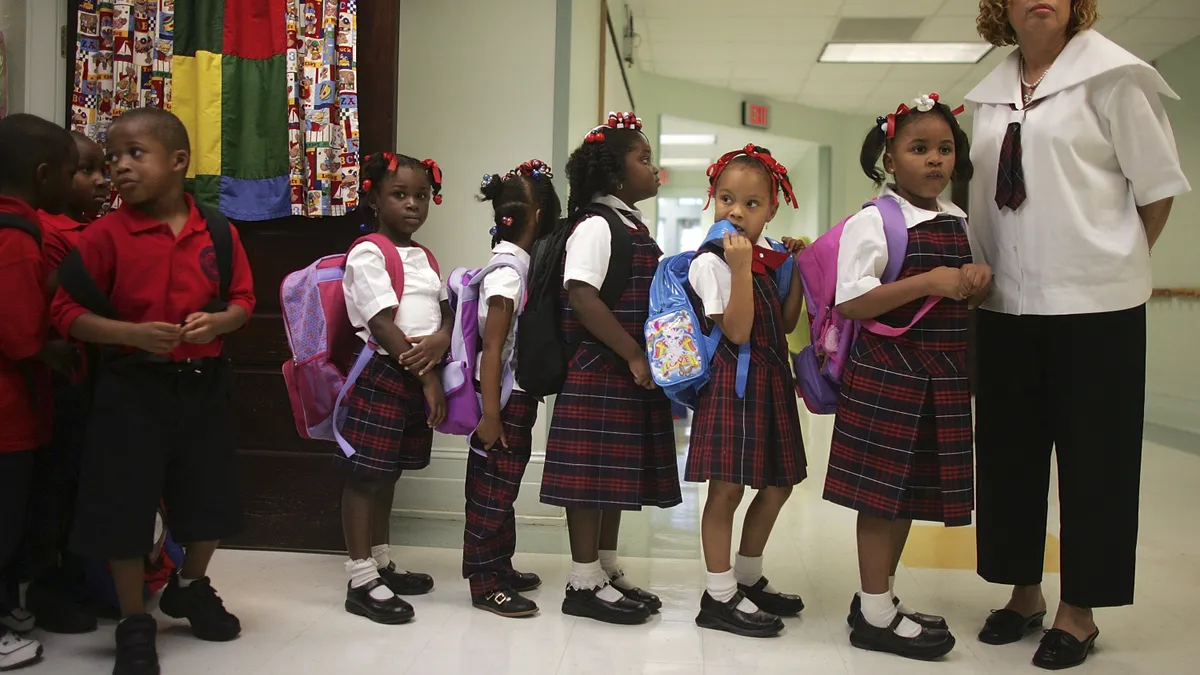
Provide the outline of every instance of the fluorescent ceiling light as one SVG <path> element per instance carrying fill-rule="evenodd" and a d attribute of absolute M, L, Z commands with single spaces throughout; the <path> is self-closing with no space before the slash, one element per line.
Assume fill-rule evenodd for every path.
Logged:
<path fill-rule="evenodd" d="M 983 43 L 828 43 L 819 59 L 822 63 L 902 63 L 925 64 L 977 64 L 992 48 L 991 44 Z"/>
<path fill-rule="evenodd" d="M 715 145 L 717 140 L 716 134 L 660 134 L 660 144 L 665 145 Z"/>
<path fill-rule="evenodd" d="M 704 199 L 693 197 L 682 197 L 677 200 L 678 206 L 684 207 L 703 206 L 705 202 Z"/>
<path fill-rule="evenodd" d="M 663 158 L 660 162 L 660 167 L 677 168 L 707 168 L 712 163 L 710 159 L 704 158 Z"/>

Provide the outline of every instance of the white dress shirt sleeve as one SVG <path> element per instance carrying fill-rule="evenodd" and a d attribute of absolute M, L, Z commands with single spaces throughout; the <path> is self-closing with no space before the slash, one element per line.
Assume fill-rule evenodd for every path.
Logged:
<path fill-rule="evenodd" d="M 566 246 L 564 269 L 564 288 L 571 281 L 580 281 L 600 290 L 605 280 L 611 255 L 611 231 L 607 220 L 601 216 L 591 216 L 580 223 L 569 236 Z"/>
<path fill-rule="evenodd" d="M 868 207 L 851 217 L 844 225 L 838 253 L 837 270 L 838 277 L 835 302 L 839 304 L 858 298 L 881 285 L 881 277 L 887 265 L 888 257 L 887 244 L 882 217 L 876 208 Z"/>
<path fill-rule="evenodd" d="M 510 267 L 498 267 L 485 276 L 482 283 L 482 295 L 485 305 L 491 298 L 501 297 L 511 300 L 516 303 L 521 292 L 521 282 L 519 274 Z"/>
<path fill-rule="evenodd" d="M 1102 120 L 1106 123 L 1122 171 L 1129 181 L 1137 205 L 1142 206 L 1188 192 L 1190 187 L 1182 170 L 1172 129 L 1158 94 L 1141 86 L 1135 72 L 1126 70 L 1106 88 L 1106 99 L 1100 111 Z"/>
<path fill-rule="evenodd" d="M 347 257 L 343 285 L 346 301 L 355 308 L 364 321 L 368 321 L 382 310 L 399 307 L 399 301 L 394 291 L 391 279 L 387 271 L 383 254 L 377 246 L 369 242 L 365 242 L 354 247 Z"/>
<path fill-rule="evenodd" d="M 727 308 L 731 294 L 732 276 L 730 267 L 716 254 L 706 251 L 695 258 L 689 268 L 688 279 L 693 290 L 702 302 L 705 315 L 711 317 L 724 314 Z"/>

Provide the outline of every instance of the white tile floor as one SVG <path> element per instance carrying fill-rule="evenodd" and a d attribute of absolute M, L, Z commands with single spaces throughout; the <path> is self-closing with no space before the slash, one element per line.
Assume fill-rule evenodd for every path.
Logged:
<path fill-rule="evenodd" d="M 1004 590 L 987 586 L 968 570 L 902 569 L 897 588 L 910 606 L 946 615 L 960 642 L 943 664 L 925 664 L 851 649 L 844 621 L 849 596 L 857 586 L 851 514 L 820 501 L 828 426 L 820 422 L 808 432 L 812 473 L 782 515 L 767 554 L 766 573 L 778 588 L 802 594 L 808 606 L 801 619 L 789 619 L 783 636 L 764 641 L 699 630 L 692 622 L 703 583 L 700 560 L 629 558 L 624 561 L 631 578 L 662 596 L 665 609 L 645 627 L 616 627 L 560 615 L 559 608 L 570 560 L 564 555 L 520 553 L 517 567 L 539 573 L 547 584 L 531 596 L 543 607 L 540 617 L 509 621 L 470 608 L 457 550 L 397 546 L 397 557 L 407 566 L 434 574 L 439 587 L 430 595 L 413 599 L 418 619 L 406 626 L 384 627 L 347 614 L 341 609 L 344 581 L 339 557 L 278 553 L 224 551 L 217 555 L 212 575 L 228 606 L 241 617 L 245 633 L 230 644 L 206 644 L 192 638 L 185 627 L 160 616 L 160 655 L 166 675 L 287 675 L 341 673 L 403 675 L 579 675 L 596 674 L 717 675 L 851 674 L 866 675 L 1035 673 L 1029 663 L 1037 638 L 1003 648 L 984 646 L 973 637 L 989 608 L 1004 600 Z M 1171 675 L 1199 672 L 1200 643 L 1192 637 L 1195 608 L 1200 606 L 1200 533 L 1189 519 L 1200 510 L 1200 456 L 1146 443 L 1137 606 L 1097 613 L 1102 632 L 1097 650 L 1079 675 Z M 100 675 L 111 670 L 112 623 L 105 623 L 97 633 L 75 637 L 36 635 L 46 643 L 46 659 L 29 673 Z M 1046 578 L 1047 593 L 1057 592 L 1057 576 Z"/>

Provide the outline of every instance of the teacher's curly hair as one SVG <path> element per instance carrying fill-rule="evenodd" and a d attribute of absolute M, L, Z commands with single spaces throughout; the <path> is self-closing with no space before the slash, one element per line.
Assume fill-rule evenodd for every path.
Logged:
<path fill-rule="evenodd" d="M 1017 36 L 1008 19 L 1008 7 L 1011 0 L 980 0 L 977 21 L 977 30 L 980 36 L 994 46 L 999 47 L 1017 45 Z M 1071 0 L 1071 15 L 1067 28 L 1067 37 L 1069 38 L 1082 31 L 1092 28 L 1099 17 L 1097 10 L 1097 0 Z"/>

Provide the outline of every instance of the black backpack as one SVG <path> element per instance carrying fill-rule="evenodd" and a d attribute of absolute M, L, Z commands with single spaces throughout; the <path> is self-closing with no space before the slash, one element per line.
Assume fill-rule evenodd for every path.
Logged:
<path fill-rule="evenodd" d="M 32 236 L 40 249 L 42 245 L 42 232 L 40 228 L 33 223 L 20 216 L 10 213 L 0 213 L 0 229 L 15 229 L 23 231 Z"/>
<path fill-rule="evenodd" d="M 526 305 L 518 324 L 516 347 L 517 357 L 516 380 L 527 393 L 539 397 L 558 394 L 566 381 L 568 366 L 579 346 L 567 340 L 561 329 L 560 291 L 563 286 L 563 265 L 567 241 L 577 223 L 592 215 L 602 216 L 608 222 L 612 238 L 611 253 L 604 283 L 599 291 L 599 297 L 610 308 L 615 306 L 624 291 L 632 272 L 632 239 L 629 228 L 612 208 L 598 204 L 590 204 L 573 219 L 561 219 L 554 231 L 536 242 L 532 251 Z"/>

